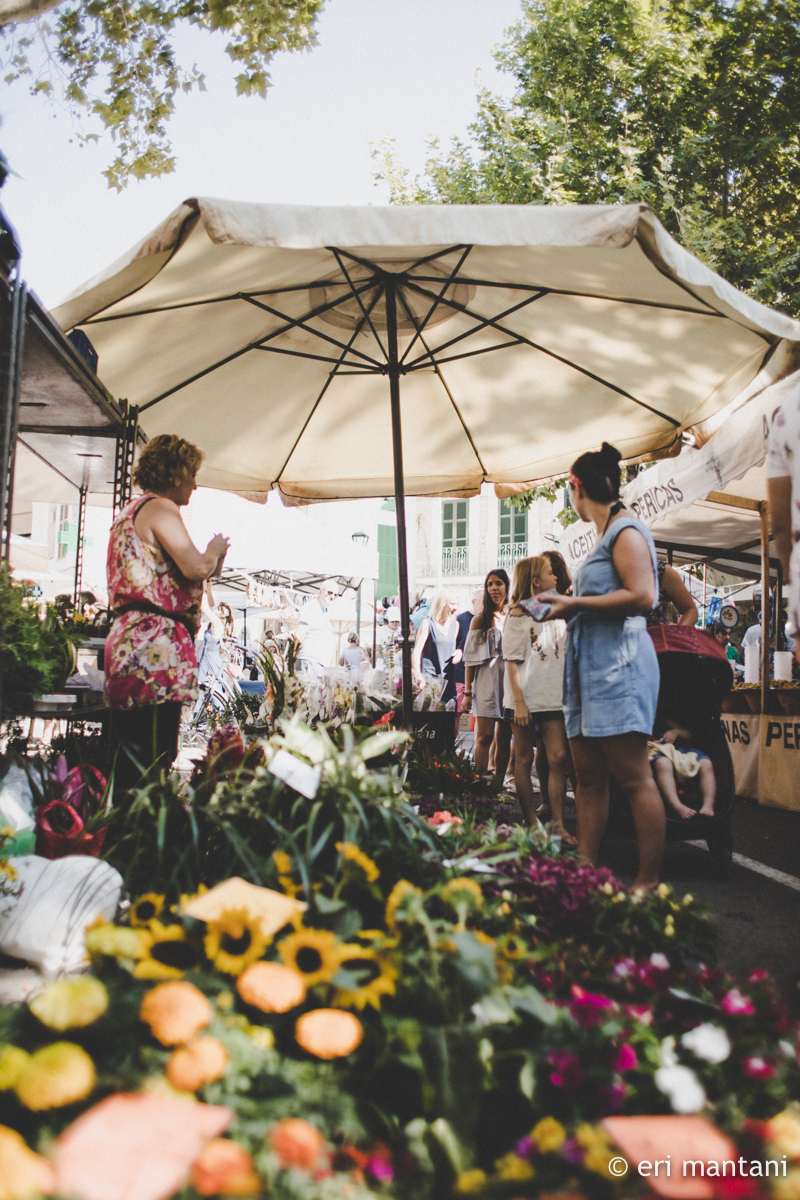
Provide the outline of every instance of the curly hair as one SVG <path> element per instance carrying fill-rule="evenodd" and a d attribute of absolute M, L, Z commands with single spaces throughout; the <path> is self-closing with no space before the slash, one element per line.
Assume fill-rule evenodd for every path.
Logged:
<path fill-rule="evenodd" d="M 204 453 L 195 445 L 175 435 L 162 434 L 150 439 L 144 448 L 133 472 L 133 483 L 142 490 L 161 493 L 177 484 L 185 474 L 195 475 L 205 457 Z"/>

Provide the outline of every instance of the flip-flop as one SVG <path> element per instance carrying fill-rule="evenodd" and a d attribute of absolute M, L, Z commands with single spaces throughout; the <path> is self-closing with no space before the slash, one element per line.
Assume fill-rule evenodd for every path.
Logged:
<path fill-rule="evenodd" d="M 565 831 L 565 832 L 561 834 L 561 842 L 562 848 L 567 847 L 571 849 L 577 849 L 578 843 L 576 838 L 572 835 Z"/>

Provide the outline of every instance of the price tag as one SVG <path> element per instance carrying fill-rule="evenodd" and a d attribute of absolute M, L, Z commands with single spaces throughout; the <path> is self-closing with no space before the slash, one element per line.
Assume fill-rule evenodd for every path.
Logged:
<path fill-rule="evenodd" d="M 268 770 L 276 777 L 302 795 L 309 799 L 313 799 L 316 795 L 318 790 L 321 776 L 321 767 L 313 767 L 284 750 L 280 748 L 273 757 L 268 766 Z"/>

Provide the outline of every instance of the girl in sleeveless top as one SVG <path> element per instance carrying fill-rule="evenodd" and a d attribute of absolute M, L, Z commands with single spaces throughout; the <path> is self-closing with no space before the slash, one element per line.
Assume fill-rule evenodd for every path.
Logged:
<path fill-rule="evenodd" d="M 456 649 L 458 626 L 455 616 L 458 606 L 458 600 L 455 594 L 443 590 L 436 593 L 431 602 L 429 612 L 420 625 L 413 649 L 412 664 L 416 673 L 431 677 L 444 676 L 446 683 L 440 700 L 444 703 L 456 699 L 456 686 L 452 669 L 462 657 L 462 652 Z"/>
<path fill-rule="evenodd" d="M 665 813 L 648 761 L 647 740 L 652 734 L 659 688 L 659 670 L 655 650 L 646 629 L 646 617 L 658 600 L 657 565 L 654 543 L 646 526 L 628 514 L 619 498 L 621 454 L 605 442 L 599 452 L 584 454 L 574 463 L 569 476 L 570 501 L 581 519 L 594 521 L 599 539 L 575 578 L 573 597 L 549 593 L 552 608 L 547 619 L 566 619 L 569 627 L 564 688 L 565 721 L 577 775 L 576 798 L 579 856 L 596 864 L 608 815 L 610 774 L 629 800 L 636 827 L 639 850 L 639 869 L 634 886 L 649 890 L 657 885 L 664 844 Z"/>
<path fill-rule="evenodd" d="M 134 471 L 133 482 L 146 493 L 131 501 L 115 518 L 110 535 L 107 560 L 109 603 L 114 622 L 105 647 L 106 701 L 112 711 L 111 728 L 112 746 L 117 752 L 114 778 L 115 796 L 137 785 L 155 763 L 168 771 L 177 754 L 181 706 L 197 697 L 197 663 L 194 640 L 199 622 L 203 580 L 220 571 L 229 540 L 216 534 L 202 554 L 192 543 L 179 512 L 196 488 L 195 476 L 204 456 L 197 446 L 171 435 L 159 435 L 147 444 Z"/>

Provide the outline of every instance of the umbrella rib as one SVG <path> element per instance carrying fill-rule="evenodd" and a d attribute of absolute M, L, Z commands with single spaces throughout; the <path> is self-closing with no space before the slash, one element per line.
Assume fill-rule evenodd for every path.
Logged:
<path fill-rule="evenodd" d="M 250 349 L 267 353 L 277 353 L 309 360 L 335 364 L 342 362 L 347 351 L 345 346 L 342 356 L 338 359 L 328 356 L 314 354 L 304 351 L 291 350 L 287 348 L 269 345 L 261 345 L 255 344 Z M 353 368 L 353 373 L 361 375 L 370 375 L 381 374 L 382 370 L 379 363 L 377 369 L 364 364 L 356 363 L 345 363 L 348 367 Z"/>
<path fill-rule="evenodd" d="M 486 318 L 485 323 L 507 336 L 515 338 L 519 341 L 590 378 L 678 428 L 681 422 L 631 395 L 625 390 L 576 363 L 557 354 L 553 351 L 532 341 L 523 335 L 507 329 L 493 319 Z M 445 300 L 446 304 L 477 321 L 481 321 L 485 319 L 454 300 Z M 429 295 L 427 291 L 407 279 L 405 285 L 424 294 Z"/>
<path fill-rule="evenodd" d="M 630 297 L 610 296 L 586 292 L 579 292 L 549 286 L 543 289 L 551 294 L 603 300 L 610 302 L 662 309 L 669 311 L 686 312 L 725 320 L 722 314 L 706 305 L 706 311 L 687 306 L 667 304 Z M 540 290 L 543 285 L 504 282 L 462 277 L 457 281 L 469 286 L 516 290 Z M 434 276 L 430 277 L 418 275 L 414 278 L 422 282 L 438 283 L 438 279 Z M 699 304 L 706 304 L 701 299 L 697 298 Z"/>
<path fill-rule="evenodd" d="M 433 367 L 447 363 L 459 361 L 472 357 L 478 356 L 506 348 L 510 348 L 524 344 L 520 339 L 514 338 L 513 340 L 447 357 L 447 358 L 437 360 L 430 356 L 430 362 L 426 359 L 421 357 L 415 364 L 410 365 L 406 369 L 408 373 L 423 371 L 433 365 Z"/>
<path fill-rule="evenodd" d="M 276 295 L 289 292 L 302 291 L 308 291 L 320 282 L 315 281 L 310 284 L 295 285 L 249 293 L 240 292 L 170 305 L 152 307 L 123 313 L 111 314 L 101 317 L 91 317 L 79 323 L 81 327 L 146 315 L 179 311 L 184 309 L 219 303 L 225 303 L 240 299 L 248 299 L 252 296 Z M 345 286 L 332 282 L 324 286 Z"/>
<path fill-rule="evenodd" d="M 482 319 L 478 325 L 444 343 L 436 348 L 436 353 L 440 354 L 451 346 L 477 333 L 481 328 L 485 328 L 488 322 Z M 546 288 L 537 294 L 529 297 L 508 309 L 496 315 L 495 320 L 503 320 L 508 316 L 548 294 Z M 418 364 L 424 363 L 426 356 L 421 356 L 406 365 L 406 370 L 411 370 L 417 368 Z"/>
<path fill-rule="evenodd" d="M 406 270 L 413 270 L 424 264 L 463 250 L 470 248 L 467 243 L 461 243 L 449 247 L 445 249 L 417 259 Z M 377 268 L 374 262 L 339 247 L 339 253 L 375 272 Z M 335 247 L 326 247 L 333 253 Z M 437 278 L 435 282 L 441 282 Z"/>
<path fill-rule="evenodd" d="M 293 328 L 299 328 L 308 333 L 330 343 L 339 349 L 348 351 L 352 348 L 349 343 L 346 348 L 344 343 L 330 336 L 307 325 L 307 321 L 339 305 L 344 297 L 334 302 L 327 303 L 324 307 L 315 309 L 299 318 L 291 318 L 286 314 L 243 293 L 242 298 L 259 308 L 288 323 L 281 328 L 272 332 L 254 344 L 263 349 L 263 343 L 269 341 Z M 359 357 L 364 359 L 374 367 L 381 368 L 382 364 L 368 354 L 354 349 L 352 352 Z M 374 281 L 370 281 L 358 291 L 367 291 L 376 285 Z"/>
<path fill-rule="evenodd" d="M 361 296 L 360 291 L 355 287 L 347 269 L 342 260 L 339 250 L 335 247 L 330 248 L 336 259 L 338 264 L 345 276 L 348 285 L 353 295 L 357 301 L 365 318 L 369 325 L 370 329 L 377 344 L 386 361 L 388 362 L 388 355 L 379 337 L 369 312 L 365 308 Z M 373 283 L 376 277 L 373 274 Z"/>
<path fill-rule="evenodd" d="M 272 486 L 280 485 L 281 478 L 298 445 L 321 402 L 349 349 L 349 345 L 331 370 L 316 400 L 310 410 L 299 432 L 274 481 Z M 351 346 L 361 331 L 365 322 L 384 290 L 379 287 L 365 315 L 357 324 L 354 329 L 350 341 Z M 369 374 L 365 370 L 359 374 Z M 267 349 L 276 349 L 269 346 Z"/>
<path fill-rule="evenodd" d="M 487 473 L 479 452 L 465 421 L 446 381 L 440 370 L 438 365 L 419 328 L 417 334 L 432 363 L 437 376 L 441 383 L 460 422 L 466 437 L 474 453 L 482 474 L 485 478 Z M 414 316 L 402 293 L 402 288 L 398 288 L 397 292 L 411 322 L 416 324 Z"/>
<path fill-rule="evenodd" d="M 417 327 L 415 334 L 403 354 L 400 360 L 403 364 L 418 338 L 425 343 L 421 336 L 422 332 L 428 323 L 442 298 L 453 281 L 473 247 L 467 246 L 449 276 L 444 282 L 436 299 L 423 320 Z M 410 315 L 410 307 L 404 303 L 404 307 Z"/>

